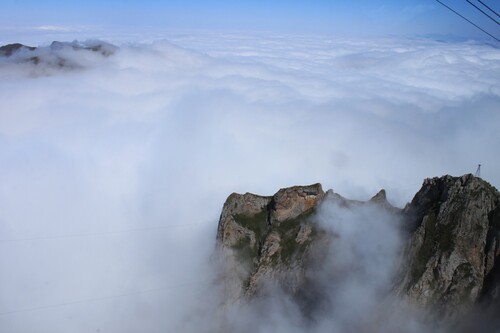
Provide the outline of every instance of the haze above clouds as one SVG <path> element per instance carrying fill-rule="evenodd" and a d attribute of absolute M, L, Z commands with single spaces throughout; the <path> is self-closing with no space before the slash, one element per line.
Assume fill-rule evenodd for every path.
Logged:
<path fill-rule="evenodd" d="M 201 34 L 173 36 L 168 40 L 145 43 L 122 43 L 111 57 L 98 57 L 85 50 L 65 50 L 65 56 L 82 67 L 70 70 L 1 61 L 0 66 L 0 219 L 0 267 L 9 267 L 0 271 L 0 330 L 8 332 L 132 332 L 199 331 L 217 300 L 216 292 L 209 287 L 215 273 L 210 258 L 213 250 L 217 221 L 224 199 L 232 192 L 274 193 L 281 187 L 318 182 L 349 198 L 366 200 L 381 188 L 386 188 L 390 202 L 402 207 L 418 189 L 424 178 L 446 174 L 458 175 L 474 172 L 478 162 L 483 165 L 482 177 L 498 187 L 500 183 L 500 156 L 495 152 L 500 145 L 500 51 L 496 47 L 478 42 L 442 42 L 426 39 L 351 39 L 282 35 Z"/>

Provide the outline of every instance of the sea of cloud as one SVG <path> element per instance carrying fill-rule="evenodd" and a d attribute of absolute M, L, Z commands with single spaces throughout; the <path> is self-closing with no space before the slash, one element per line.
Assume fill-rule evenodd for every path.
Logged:
<path fill-rule="evenodd" d="M 483 164 L 482 177 L 497 187 L 500 183 L 500 156 L 495 152 L 500 145 L 500 51 L 497 46 L 474 42 L 449 42 L 421 39 L 344 39 L 313 36 L 211 34 L 179 35 L 152 42 L 119 42 L 113 56 L 101 57 L 88 50 L 43 50 L 50 57 L 64 56 L 79 66 L 62 68 L 0 60 L 0 324 L 0 332 L 200 332 L 217 319 L 218 293 L 213 284 L 217 272 L 212 258 L 218 217 L 224 200 L 232 192 L 274 193 L 281 187 L 318 182 L 352 199 L 366 199 L 384 187 L 392 204 L 402 206 L 410 200 L 425 177 L 474 172 L 478 163 Z M 277 304 L 288 311 L 277 311 L 272 326 L 268 320 L 260 326 L 250 316 L 246 318 L 262 332 L 283 330 L 293 324 L 294 308 L 278 297 Z"/>

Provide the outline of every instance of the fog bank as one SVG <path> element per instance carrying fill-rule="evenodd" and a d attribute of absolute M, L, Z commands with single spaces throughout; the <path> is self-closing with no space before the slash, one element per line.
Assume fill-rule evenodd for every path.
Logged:
<path fill-rule="evenodd" d="M 423 178 L 445 174 L 458 175 L 474 171 L 480 162 L 484 179 L 499 187 L 500 156 L 494 152 L 500 145 L 500 50 L 490 45 L 469 42 L 447 43 L 423 39 L 348 40 L 311 37 L 228 35 L 188 35 L 149 43 L 119 43 L 116 52 L 110 57 L 90 57 L 86 51 L 68 50 L 66 55 L 82 66 L 75 70 L 47 69 L 44 64 L 0 62 L 0 229 L 0 330 L 7 332 L 129 332 L 202 331 L 219 299 L 212 283 L 216 276 L 212 256 L 218 217 L 225 198 L 232 192 L 274 193 L 281 187 L 319 182 L 349 198 L 366 200 L 381 188 L 386 188 L 390 202 L 402 207 L 419 188 Z M 288 330 L 295 310 L 290 304 L 287 316 L 277 319 L 273 331 Z"/>

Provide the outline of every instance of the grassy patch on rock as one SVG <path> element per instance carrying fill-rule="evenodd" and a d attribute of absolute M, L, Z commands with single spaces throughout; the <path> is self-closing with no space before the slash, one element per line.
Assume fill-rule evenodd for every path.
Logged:
<path fill-rule="evenodd" d="M 297 243 L 296 238 L 301 228 L 301 224 L 305 221 L 315 213 L 315 208 L 308 211 L 296 217 L 296 218 L 284 221 L 273 227 L 280 233 L 281 237 L 281 241 L 280 246 L 281 246 L 280 255 L 281 262 L 289 262 L 298 255 L 303 254 L 310 242 L 310 240 L 305 242 L 301 244 Z M 312 238 L 313 234 L 312 232 L 309 238 Z M 313 225 L 313 231 L 315 229 Z"/>
<path fill-rule="evenodd" d="M 233 215 L 233 217 L 236 223 L 254 232 L 257 242 L 263 238 L 267 233 L 268 229 L 267 220 L 267 211 L 264 207 L 259 213 L 252 215 L 237 214 Z"/>

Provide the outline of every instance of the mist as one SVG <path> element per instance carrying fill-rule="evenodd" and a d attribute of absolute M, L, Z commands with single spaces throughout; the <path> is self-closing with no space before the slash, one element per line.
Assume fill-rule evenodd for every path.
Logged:
<path fill-rule="evenodd" d="M 319 182 L 348 198 L 365 200 L 384 187 L 392 204 L 402 207 L 419 188 L 423 178 L 445 174 L 459 175 L 472 172 L 482 163 L 482 177 L 497 187 L 500 183 L 500 156 L 494 152 L 499 145 L 500 53 L 497 47 L 476 42 L 443 42 L 426 39 L 334 39 L 323 37 L 220 35 L 187 35 L 151 42 L 119 42 L 112 56 L 99 56 L 87 50 L 40 48 L 41 58 L 66 57 L 76 66 L 57 68 L 44 61 L 37 64 L 7 60 L 0 61 L 0 326 L 2 332 L 195 332 L 217 330 L 221 314 L 215 309 L 222 301 L 216 287 L 217 265 L 214 253 L 217 222 L 225 198 L 234 191 L 270 195 L 282 187 Z M 368 224 L 366 213 L 332 210 L 324 212 L 323 224 L 347 235 L 336 246 L 368 262 L 358 269 L 366 276 L 376 277 L 380 283 L 371 285 L 367 295 L 384 289 L 393 267 L 385 261 L 375 269 L 368 264 L 391 257 L 401 245 L 389 219 L 382 217 Z M 283 295 L 276 295 L 266 307 L 232 308 L 226 316 L 233 314 L 235 331 L 244 332 L 260 312 L 275 314 L 255 329 L 260 332 L 301 332 L 305 327 L 294 304 Z M 371 238 L 364 242 L 366 227 L 388 236 L 380 252 L 371 252 Z M 328 322 L 318 319 L 315 329 L 322 333 L 321 324 L 338 325 L 340 331 L 355 319 L 338 313 Z M 373 309 L 375 296 L 349 304 L 351 310 Z M 365 282 L 353 280 L 344 290 L 362 288 Z M 332 265 L 343 266 L 342 257 L 334 250 Z M 343 296 L 332 292 L 330 299 L 334 305 Z M 340 268 L 336 266 L 317 274 L 323 276 Z"/>
<path fill-rule="evenodd" d="M 315 333 L 338 332 L 401 332 L 405 333 L 436 332 L 453 332 L 456 328 L 450 330 L 452 320 L 442 320 L 436 321 L 431 309 L 418 308 L 404 298 L 394 294 L 393 289 L 399 274 L 408 235 L 404 230 L 404 216 L 392 208 L 388 208 L 374 202 L 347 201 L 336 194 L 328 193 L 315 212 L 303 222 L 314 226 L 318 233 L 314 241 L 310 246 L 303 262 L 304 270 L 300 278 L 303 282 L 291 290 L 286 286 L 287 282 L 278 282 L 279 278 L 271 274 L 264 278 L 256 295 L 239 301 L 225 303 L 218 318 L 219 327 L 209 332 L 311 332 Z M 238 263 L 227 261 L 225 270 L 234 270 L 238 268 Z M 292 266 L 291 271 L 298 271 L 297 267 Z M 287 274 L 288 264 L 283 268 Z M 471 316 L 470 321 L 475 322 Z"/>

